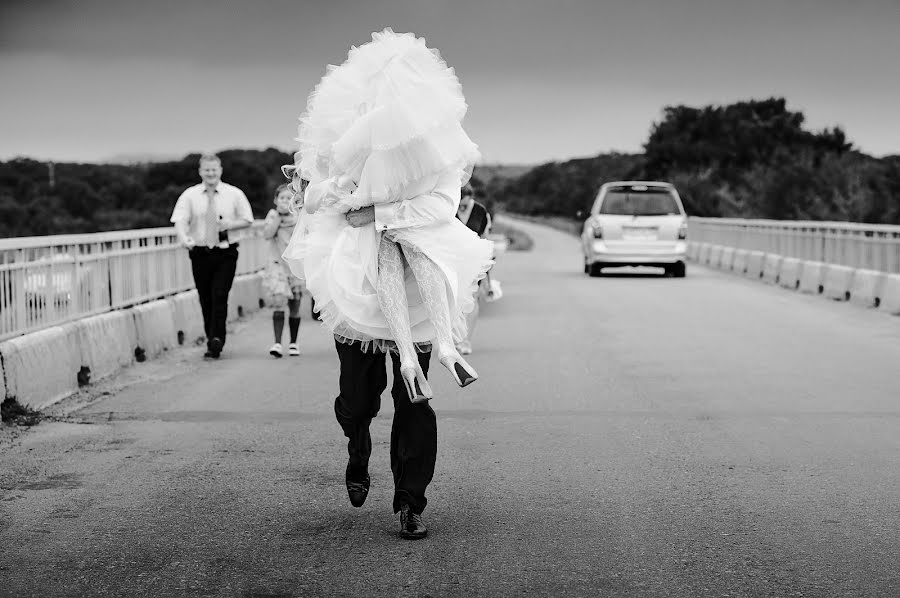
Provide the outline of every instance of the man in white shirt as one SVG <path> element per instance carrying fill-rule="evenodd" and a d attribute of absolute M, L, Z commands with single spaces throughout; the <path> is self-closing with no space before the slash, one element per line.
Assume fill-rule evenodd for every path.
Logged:
<path fill-rule="evenodd" d="M 217 359 L 223 349 L 226 335 L 227 301 L 234 278 L 238 253 L 237 237 L 233 231 L 249 227 L 253 221 L 252 209 L 244 193 L 238 188 L 221 181 L 222 169 L 220 158 L 213 154 L 203 154 L 199 161 L 199 172 L 202 182 L 187 189 L 178 198 L 171 217 L 181 242 L 188 250 L 192 265 L 192 271 L 202 310 L 207 341 L 207 351 L 204 356 Z"/>
<path fill-rule="evenodd" d="M 399 356 L 392 353 L 393 381 L 391 393 L 395 405 L 390 445 L 391 465 L 395 487 L 393 502 L 394 513 L 400 512 L 400 536 L 407 539 L 418 539 L 426 536 L 427 530 L 421 516 L 427 502 L 425 492 L 433 477 L 437 453 L 437 427 L 435 413 L 427 402 L 411 404 L 399 368 Z M 363 352 L 359 343 L 346 344 L 336 340 L 336 348 L 340 361 L 339 394 L 335 401 L 335 414 L 348 440 L 349 459 L 345 475 L 346 488 L 352 505 L 359 508 L 365 502 L 370 484 L 368 465 L 372 447 L 369 429 L 371 421 L 379 412 L 381 395 L 387 385 L 386 358 L 384 353 Z M 363 208 L 346 214 L 347 220 L 352 227 L 373 226 L 380 231 L 419 226 L 441 221 L 449 221 L 456 217 L 460 189 L 458 184 L 444 188 L 436 188 L 433 192 L 402 201 Z M 420 365 L 427 378 L 431 351 L 417 354 Z"/>

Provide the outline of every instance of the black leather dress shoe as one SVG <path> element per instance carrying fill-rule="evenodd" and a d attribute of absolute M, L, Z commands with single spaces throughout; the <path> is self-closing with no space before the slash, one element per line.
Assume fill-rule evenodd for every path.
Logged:
<path fill-rule="evenodd" d="M 426 537 L 427 533 L 427 528 L 423 522 L 421 514 L 415 513 L 410 509 L 409 505 L 403 504 L 400 510 L 400 530 L 399 534 L 401 538 L 413 540 Z"/>
<path fill-rule="evenodd" d="M 366 473 L 363 479 L 351 479 L 350 470 L 349 465 L 345 479 L 346 487 L 351 504 L 355 507 L 360 507 L 365 503 L 370 485 L 370 477 Z"/>
<path fill-rule="evenodd" d="M 223 344 L 222 340 L 217 337 L 213 337 L 210 341 L 208 345 L 208 352 L 203 356 L 218 359 L 220 355 L 223 348 Z"/>

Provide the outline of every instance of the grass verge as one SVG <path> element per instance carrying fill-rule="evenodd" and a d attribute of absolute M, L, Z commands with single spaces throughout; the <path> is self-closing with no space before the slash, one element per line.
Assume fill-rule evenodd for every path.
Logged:
<path fill-rule="evenodd" d="M 538 224 L 544 225 L 576 236 L 580 236 L 583 224 L 582 222 L 559 216 L 532 216 L 513 213 L 509 213 L 510 217 L 519 219 Z"/>
<path fill-rule="evenodd" d="M 40 413 L 20 404 L 13 398 L 6 398 L 0 405 L 0 421 L 7 423 L 25 426 L 33 426 L 40 422 L 42 416 Z"/>

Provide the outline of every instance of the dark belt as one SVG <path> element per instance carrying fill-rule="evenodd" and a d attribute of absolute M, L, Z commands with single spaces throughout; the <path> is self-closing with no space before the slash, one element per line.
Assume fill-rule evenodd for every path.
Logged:
<path fill-rule="evenodd" d="M 218 247 L 218 246 L 210 248 L 205 246 L 197 245 L 192 248 L 191 251 L 200 251 L 204 252 L 221 251 L 225 251 L 231 249 L 237 249 L 240 243 L 236 242 L 231 244 L 227 247 Z"/>

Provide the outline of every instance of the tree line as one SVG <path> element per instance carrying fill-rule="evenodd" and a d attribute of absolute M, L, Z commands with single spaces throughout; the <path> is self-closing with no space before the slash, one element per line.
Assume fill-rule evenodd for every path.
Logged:
<path fill-rule="evenodd" d="M 184 189 L 200 182 L 198 171 L 199 152 L 175 161 L 131 165 L 50 163 L 23 158 L 0 163 L 0 237 L 77 233 L 169 226 L 169 219 L 176 200 Z M 263 150 L 228 150 L 219 153 L 224 172 L 223 180 L 239 187 L 245 192 L 257 217 L 263 218 L 271 206 L 274 189 L 285 180 L 280 170 L 281 165 L 292 162 L 292 155 L 274 148 Z"/>
<path fill-rule="evenodd" d="M 900 224 L 900 155 L 878 159 L 855 150 L 839 127 L 815 132 L 805 130 L 803 113 L 789 110 L 783 97 L 739 102 L 732 105 L 699 107 L 679 106 L 666 107 L 661 120 L 653 125 L 642 154 L 602 154 L 595 157 L 543 164 L 517 177 L 491 180 L 485 192 L 504 210 L 530 215 L 574 217 L 578 211 L 589 211 L 601 183 L 613 180 L 661 180 L 673 183 L 682 197 L 688 213 L 695 216 L 803 220 L 829 220 Z"/>
<path fill-rule="evenodd" d="M 641 154 L 610 153 L 529 167 L 477 167 L 471 183 L 491 211 L 497 208 L 521 214 L 575 218 L 577 211 L 588 211 L 602 182 L 614 180 L 650 179 L 671 181 L 682 196 L 688 213 L 696 216 L 829 220 L 900 224 L 900 155 L 878 159 L 856 150 L 837 127 L 816 132 L 805 130 L 803 113 L 789 110 L 783 97 L 717 106 L 670 106 L 653 126 Z M 185 188 L 199 182 L 196 153 L 174 161 L 130 165 L 55 163 L 22 158 L 0 163 L 0 237 L 76 233 L 167 226 L 176 199 Z M 244 189 L 257 217 L 263 217 L 270 207 L 274 190 L 284 180 L 279 168 L 293 159 L 289 153 L 273 148 L 262 150 L 234 149 L 220 152 L 225 181 Z"/>

